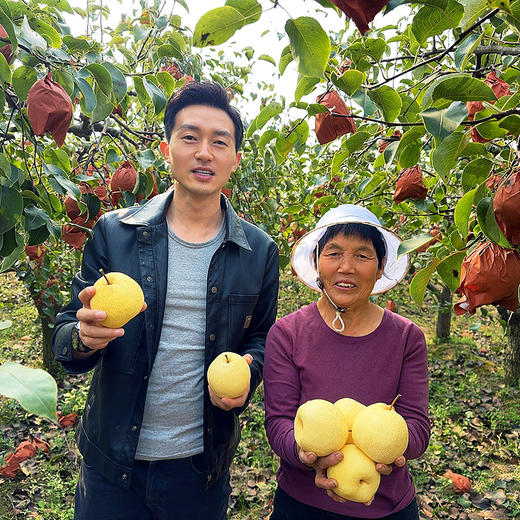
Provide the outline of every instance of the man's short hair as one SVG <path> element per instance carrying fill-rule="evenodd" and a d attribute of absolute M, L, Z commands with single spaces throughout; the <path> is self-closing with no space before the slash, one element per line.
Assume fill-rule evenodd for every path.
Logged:
<path fill-rule="evenodd" d="M 166 138 L 169 144 L 172 131 L 174 126 L 177 113 L 182 109 L 188 106 L 195 105 L 201 105 L 213 107 L 220 109 L 227 113 L 231 119 L 233 123 L 235 131 L 235 147 L 238 152 L 242 143 L 244 130 L 239 110 L 229 104 L 228 94 L 223 86 L 219 83 L 210 81 L 202 82 L 197 82 L 193 81 L 184 85 L 181 89 L 174 93 L 169 100 L 165 111 L 164 122 Z"/>

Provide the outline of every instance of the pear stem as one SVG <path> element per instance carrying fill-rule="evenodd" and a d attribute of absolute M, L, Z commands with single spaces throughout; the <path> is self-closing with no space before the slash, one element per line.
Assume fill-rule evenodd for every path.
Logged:
<path fill-rule="evenodd" d="M 100 267 L 99 271 L 105 279 L 108 285 L 109 283 L 110 285 L 110 282 L 107 277 L 103 269 L 101 268 Z"/>
<path fill-rule="evenodd" d="M 389 410 L 393 410 L 392 409 L 394 406 L 396 402 L 402 395 L 400 394 L 398 394 L 389 406 Z"/>
<path fill-rule="evenodd" d="M 228 355 L 227 354 L 225 355 L 226 363 L 230 363 L 230 360 Z"/>

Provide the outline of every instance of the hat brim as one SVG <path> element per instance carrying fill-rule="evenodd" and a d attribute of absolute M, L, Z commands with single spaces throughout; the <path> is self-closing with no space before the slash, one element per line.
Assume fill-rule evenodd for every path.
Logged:
<path fill-rule="evenodd" d="M 294 244 L 291 254 L 291 265 L 298 278 L 311 289 L 321 292 L 316 282 L 318 274 L 314 266 L 313 256 L 316 246 L 328 227 L 339 224 L 356 223 L 369 225 L 379 229 L 385 241 L 387 253 L 383 274 L 376 282 L 372 291 L 372 295 L 386 292 L 401 282 L 408 272 L 410 259 L 408 253 L 397 258 L 397 252 L 402 240 L 394 233 L 388 229 L 370 222 L 356 219 L 345 219 L 316 228 L 303 236 Z"/>

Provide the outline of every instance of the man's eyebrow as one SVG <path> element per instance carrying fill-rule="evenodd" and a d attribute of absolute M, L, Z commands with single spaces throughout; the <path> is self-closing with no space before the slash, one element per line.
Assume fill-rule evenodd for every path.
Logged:
<path fill-rule="evenodd" d="M 200 127 L 197 126 L 192 124 L 186 123 L 183 124 L 179 126 L 179 130 L 184 129 L 192 130 L 193 131 L 200 131 Z M 215 130 L 212 134 L 219 136 L 224 136 L 233 139 L 232 135 L 229 131 L 225 130 Z"/>

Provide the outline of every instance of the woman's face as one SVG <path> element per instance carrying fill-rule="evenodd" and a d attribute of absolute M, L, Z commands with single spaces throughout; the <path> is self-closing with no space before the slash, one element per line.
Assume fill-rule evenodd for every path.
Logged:
<path fill-rule="evenodd" d="M 338 306 L 350 308 L 366 304 L 377 280 L 382 276 L 383 267 L 379 268 L 377 254 L 372 242 L 355 235 L 346 236 L 341 233 L 331 238 L 324 246 L 319 256 L 318 271 L 328 295 Z"/>

